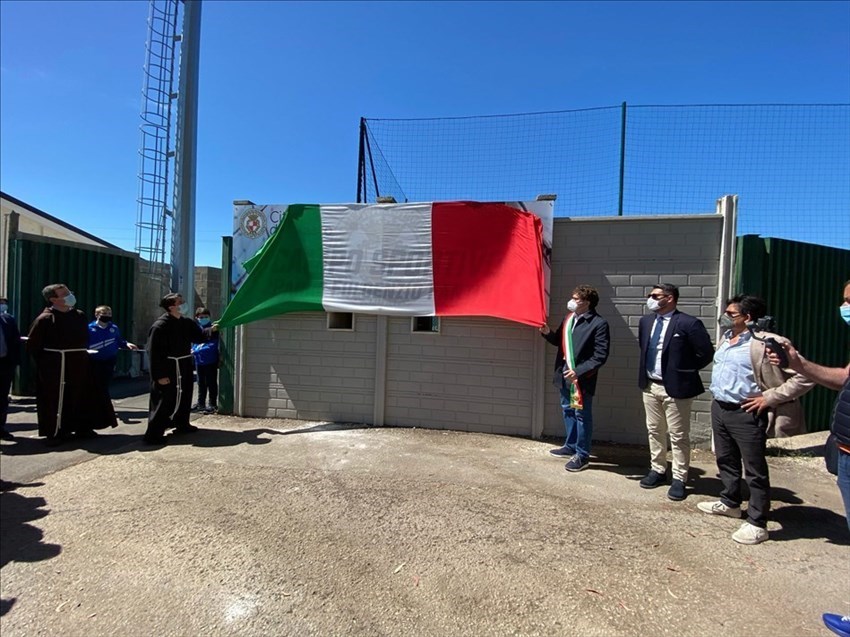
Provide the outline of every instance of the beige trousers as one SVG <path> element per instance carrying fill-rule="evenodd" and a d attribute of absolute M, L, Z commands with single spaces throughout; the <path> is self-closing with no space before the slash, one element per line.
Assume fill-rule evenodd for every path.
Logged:
<path fill-rule="evenodd" d="M 643 401 L 645 409 L 652 470 L 662 474 L 666 474 L 667 458 L 667 438 L 669 432 L 670 444 L 672 451 L 672 478 L 687 482 L 690 457 L 690 416 L 693 399 L 676 399 L 669 396 L 661 383 L 651 382 L 643 392 Z"/>

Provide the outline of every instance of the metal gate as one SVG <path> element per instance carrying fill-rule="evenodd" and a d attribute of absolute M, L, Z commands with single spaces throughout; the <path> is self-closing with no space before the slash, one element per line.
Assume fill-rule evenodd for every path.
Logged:
<path fill-rule="evenodd" d="M 94 321 L 94 307 L 104 304 L 112 307 L 116 323 L 125 337 L 133 333 L 134 283 L 137 255 L 119 250 L 77 244 L 66 241 L 14 232 L 9 241 L 9 262 L 7 287 L 10 312 L 16 317 L 22 334 L 26 335 L 32 322 L 46 305 L 41 293 L 46 284 L 65 283 L 78 299 L 77 307 Z M 30 358 L 24 355 L 12 390 L 17 395 L 31 396 L 35 394 L 35 372 Z M 116 373 L 126 373 L 131 362 L 127 352 L 121 351 L 119 355 Z"/>

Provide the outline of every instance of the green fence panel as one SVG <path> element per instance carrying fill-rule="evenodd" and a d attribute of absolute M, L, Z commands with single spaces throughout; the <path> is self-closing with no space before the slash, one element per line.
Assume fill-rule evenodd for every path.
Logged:
<path fill-rule="evenodd" d="M 26 335 L 32 322 L 46 305 L 41 292 L 46 285 L 64 282 L 77 296 L 77 307 L 94 321 L 94 308 L 100 305 L 112 306 L 114 320 L 125 337 L 133 333 L 134 284 L 136 255 L 97 246 L 85 247 L 65 241 L 18 233 L 9 239 L 9 261 L 7 285 L 10 309 L 18 321 L 22 334 Z M 34 367 L 29 357 L 24 356 L 12 390 L 17 395 L 31 396 L 35 394 L 35 378 Z M 128 372 L 132 360 L 127 352 L 119 356 L 116 373 L 122 374 Z"/>
<path fill-rule="evenodd" d="M 220 413 L 229 414 L 234 414 L 234 360 L 235 328 L 231 327 L 223 330 L 220 335 L 220 356 L 221 364 L 219 372 L 219 393 L 218 404 Z M 228 305 L 232 297 L 232 237 L 225 235 L 222 239 L 222 265 L 221 294 L 222 312 Z"/>

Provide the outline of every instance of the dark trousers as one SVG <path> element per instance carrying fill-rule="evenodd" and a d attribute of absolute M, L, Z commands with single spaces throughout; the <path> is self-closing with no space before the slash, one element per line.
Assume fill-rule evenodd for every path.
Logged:
<path fill-rule="evenodd" d="M 190 368 L 183 370 L 181 376 L 181 389 L 178 393 L 176 379 L 172 376 L 169 385 L 161 385 L 152 379 L 151 388 L 148 425 L 145 437 L 149 439 L 157 439 L 164 435 L 166 429 L 173 427 L 179 430 L 187 427 L 190 423 L 190 415 L 194 381 L 192 372 Z"/>
<path fill-rule="evenodd" d="M 90 369 L 96 391 L 106 413 L 114 412 L 109 391 L 109 387 L 114 374 L 116 359 L 102 360 L 90 359 Z"/>
<path fill-rule="evenodd" d="M 202 408 L 206 403 L 207 392 L 209 394 L 209 407 L 217 407 L 218 381 L 217 383 L 218 369 L 218 364 L 210 364 L 208 365 L 201 365 L 197 366 L 198 383 L 198 403 Z"/>
<path fill-rule="evenodd" d="M 716 459 L 723 487 L 720 498 L 724 505 L 738 508 L 741 504 L 742 463 L 746 474 L 746 480 L 750 493 L 747 512 L 747 521 L 755 526 L 765 528 L 770 507 L 770 485 L 769 472 L 765 454 L 766 444 L 767 414 L 763 412 L 760 416 L 745 411 L 739 407 L 713 400 L 711 407 L 711 413 Z"/>
<path fill-rule="evenodd" d="M 14 376 L 16 366 L 6 363 L 4 359 L 0 361 L 0 428 L 5 428 L 8 413 L 9 403 L 9 396 Z"/>
<path fill-rule="evenodd" d="M 113 376 L 116 362 L 115 358 L 107 360 L 102 360 L 90 359 L 90 365 L 91 373 L 96 385 L 99 390 L 104 391 L 108 396 L 109 386 Z"/>

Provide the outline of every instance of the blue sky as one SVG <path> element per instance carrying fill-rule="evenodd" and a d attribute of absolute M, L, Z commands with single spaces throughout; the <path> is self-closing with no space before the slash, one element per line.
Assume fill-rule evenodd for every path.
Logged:
<path fill-rule="evenodd" d="M 247 199 L 262 203 L 353 201 L 355 195 L 359 117 L 403 118 L 475 115 L 570 109 L 620 104 L 773 103 L 850 103 L 850 2 L 456 2 L 301 3 L 205 1 L 202 20 L 197 197 L 196 265 L 220 265 L 220 237 L 232 233 L 232 200 Z M 147 31 L 148 2 L 53 2 L 1 0 L 0 11 L 0 187 L 8 193 L 126 249 L 134 250 L 142 71 Z"/>

